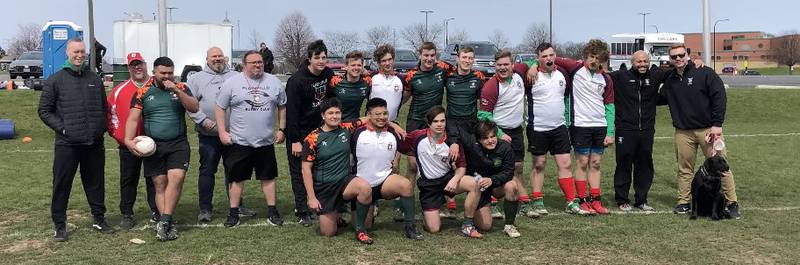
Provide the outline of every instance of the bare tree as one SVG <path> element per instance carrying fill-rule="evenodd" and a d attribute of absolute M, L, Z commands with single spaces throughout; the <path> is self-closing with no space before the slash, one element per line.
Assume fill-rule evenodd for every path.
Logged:
<path fill-rule="evenodd" d="M 448 33 L 448 42 L 451 43 L 458 43 L 463 42 L 469 40 L 470 37 L 468 32 L 464 29 L 458 29 L 451 33 Z"/>
<path fill-rule="evenodd" d="M 796 32 L 789 32 L 780 37 L 776 38 L 773 43 L 775 51 L 774 54 L 775 61 L 780 64 L 787 65 L 790 71 L 790 75 L 793 74 L 793 66 L 800 63 L 800 35 Z"/>
<path fill-rule="evenodd" d="M 488 40 L 493 44 L 500 49 L 505 49 L 509 48 L 509 40 L 508 38 L 503 31 L 499 29 L 494 29 L 492 33 L 488 35 Z"/>
<path fill-rule="evenodd" d="M 282 19 L 275 33 L 275 51 L 279 59 L 285 61 L 285 63 L 297 70 L 305 60 L 305 50 L 309 43 L 313 41 L 315 37 L 312 29 L 306 17 L 299 11 L 295 11 Z"/>
<path fill-rule="evenodd" d="M 366 45 L 369 46 L 365 48 L 370 51 L 372 51 L 379 46 L 387 43 L 394 44 L 395 40 L 395 33 L 393 28 L 387 24 L 383 26 L 377 26 L 366 29 Z"/>
<path fill-rule="evenodd" d="M 546 24 L 542 23 L 532 23 L 528 27 L 524 36 L 522 42 L 518 48 L 521 51 L 528 53 L 534 52 L 537 46 L 543 42 L 547 42 L 550 38 L 549 34 L 549 30 Z"/>
<path fill-rule="evenodd" d="M 557 52 L 558 56 L 567 57 L 577 59 L 581 59 L 583 56 L 582 52 L 587 42 L 579 42 L 577 43 L 569 41 L 564 43 L 558 44 L 554 44 Z"/>
<path fill-rule="evenodd" d="M 360 45 L 360 40 L 358 32 L 323 32 L 325 42 L 328 50 L 328 56 L 334 56 L 343 57 L 350 52 L 358 49 Z"/>
<path fill-rule="evenodd" d="M 23 53 L 27 51 L 37 50 L 41 49 L 42 45 L 42 35 L 41 26 L 33 23 L 23 25 L 18 23 L 18 32 L 16 36 L 9 42 L 8 49 L 8 53 L 11 55 L 18 56 Z"/>
<path fill-rule="evenodd" d="M 249 32 L 248 36 L 248 40 L 250 45 L 250 48 L 257 50 L 260 48 L 260 44 L 262 41 L 262 37 L 260 33 L 255 29 L 253 29 Z"/>
<path fill-rule="evenodd" d="M 428 41 L 438 43 L 441 36 L 443 32 L 443 26 L 435 24 L 430 24 L 426 32 L 425 23 L 420 22 L 420 23 L 413 24 L 405 27 L 402 31 L 402 38 L 416 51 L 423 42 Z"/>

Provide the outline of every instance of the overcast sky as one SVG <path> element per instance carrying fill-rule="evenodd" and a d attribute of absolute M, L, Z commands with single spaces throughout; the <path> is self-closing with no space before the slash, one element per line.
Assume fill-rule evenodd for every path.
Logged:
<path fill-rule="evenodd" d="M 235 25 L 241 24 L 241 47 L 247 49 L 250 30 L 256 29 L 267 43 L 272 43 L 277 25 L 284 15 L 297 10 L 306 15 L 318 37 L 328 31 L 357 31 L 363 34 L 365 29 L 377 25 L 393 25 L 398 30 L 410 24 L 424 21 L 426 16 L 418 11 L 425 9 L 433 10 L 428 23 L 442 23 L 445 18 L 456 18 L 448 24 L 451 32 L 461 29 L 467 30 L 472 40 L 485 40 L 494 29 L 503 29 L 513 46 L 520 42 L 528 25 L 535 22 L 548 23 L 548 0 L 434 1 L 407 0 L 401 1 L 350 0 L 344 1 L 295 1 L 235 0 L 222 1 L 202 0 L 168 0 L 167 5 L 178 8 L 172 12 L 174 21 L 222 22 L 226 12 Z M 593 37 L 608 38 L 611 34 L 640 32 L 642 28 L 642 12 L 651 12 L 646 18 L 647 32 L 655 32 L 654 24 L 662 32 L 702 32 L 702 0 L 647 1 L 643 0 L 554 0 L 553 30 L 556 41 L 584 41 Z M 775 34 L 800 29 L 800 0 L 767 0 L 763 1 L 741 0 L 711 0 L 711 21 L 726 18 L 731 20 L 717 24 L 717 31 L 762 31 Z M 87 0 L 14 0 L 4 1 L 4 26 L 0 27 L 0 45 L 5 46 L 17 31 L 17 24 L 35 23 L 41 25 L 50 20 L 69 20 L 86 27 L 88 19 Z M 126 19 L 124 12 L 140 12 L 149 20 L 157 9 L 158 0 L 94 0 L 96 37 L 112 51 L 112 21 Z M 236 45 L 238 36 L 234 35 Z"/>

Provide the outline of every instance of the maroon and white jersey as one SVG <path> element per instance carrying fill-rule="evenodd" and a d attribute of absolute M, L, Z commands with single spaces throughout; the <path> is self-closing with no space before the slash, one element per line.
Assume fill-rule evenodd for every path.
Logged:
<path fill-rule="evenodd" d="M 375 187 L 383 183 L 388 176 L 392 173 L 392 163 L 397 153 L 398 147 L 400 140 L 394 130 L 388 126 L 382 129 L 373 128 L 368 122 L 367 125 L 356 130 L 352 137 L 351 146 L 354 161 L 353 166 L 353 171 L 355 175 L 368 181 L 371 187 Z"/>
<path fill-rule="evenodd" d="M 555 61 L 557 65 L 566 69 L 571 75 L 570 110 L 572 125 L 580 127 L 599 127 L 614 126 L 614 124 L 608 124 L 606 117 L 605 104 L 614 104 L 614 95 L 613 82 L 608 74 L 599 72 L 592 72 L 580 61 L 576 61 L 571 59 L 558 57 Z"/>
<path fill-rule="evenodd" d="M 434 141 L 429 130 L 430 129 L 420 129 L 408 133 L 401 146 L 400 151 L 407 155 L 416 157 L 418 168 L 418 176 L 428 179 L 437 179 L 446 176 L 454 171 L 449 155 L 449 150 L 450 146 L 447 142 L 447 136 L 442 137 L 439 141 Z M 466 168 L 466 163 L 464 156 L 463 149 L 461 149 L 457 158 L 454 162 L 456 168 Z"/>

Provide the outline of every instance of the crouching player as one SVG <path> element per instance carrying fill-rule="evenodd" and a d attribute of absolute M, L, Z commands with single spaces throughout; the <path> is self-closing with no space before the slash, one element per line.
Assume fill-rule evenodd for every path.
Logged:
<path fill-rule="evenodd" d="M 417 185 L 419 190 L 425 228 L 429 233 L 436 233 L 440 231 L 441 225 L 439 210 L 446 196 L 453 197 L 458 194 L 467 193 L 464 205 L 464 222 L 461 230 L 464 236 L 474 238 L 482 238 L 481 234 L 475 229 L 473 218 L 480 195 L 474 178 L 466 175 L 466 163 L 463 151 L 458 153 L 457 157 L 453 159 L 449 156 L 450 146 L 446 129 L 446 120 L 445 109 L 440 106 L 436 106 L 427 112 L 426 118 L 428 129 L 420 129 L 409 133 L 400 147 L 400 151 L 407 155 L 415 157 L 418 167 L 418 176 Z"/>

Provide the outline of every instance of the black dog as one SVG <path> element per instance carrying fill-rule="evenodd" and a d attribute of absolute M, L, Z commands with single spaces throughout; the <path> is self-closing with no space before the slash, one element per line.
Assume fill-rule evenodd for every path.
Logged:
<path fill-rule="evenodd" d="M 716 155 L 706 159 L 704 163 L 696 173 L 691 184 L 691 193 L 692 197 L 691 204 L 691 212 L 690 219 L 695 219 L 699 216 L 709 217 L 713 220 L 719 220 L 723 218 L 729 218 L 725 210 L 725 200 L 721 190 L 721 181 L 729 169 L 727 162 L 723 157 Z"/>

